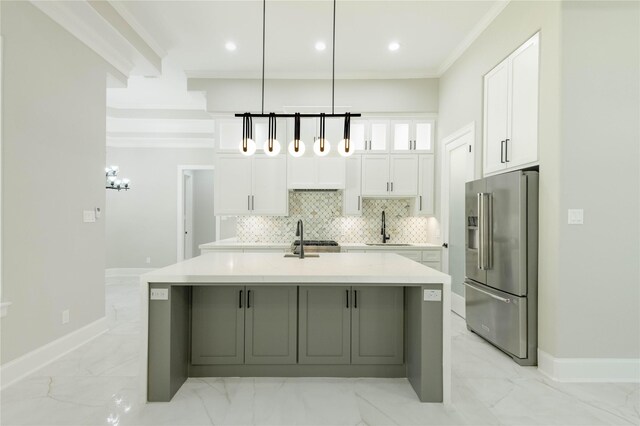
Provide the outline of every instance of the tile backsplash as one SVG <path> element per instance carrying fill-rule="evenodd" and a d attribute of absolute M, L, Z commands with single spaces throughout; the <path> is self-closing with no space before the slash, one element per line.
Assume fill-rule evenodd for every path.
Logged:
<path fill-rule="evenodd" d="M 289 192 L 289 216 L 243 216 L 237 218 L 237 240 L 242 242 L 288 243 L 294 240 L 297 220 L 302 219 L 304 223 L 304 231 L 305 239 L 316 239 L 335 240 L 342 243 L 353 242 L 381 242 L 381 211 L 386 211 L 387 233 L 391 235 L 391 243 L 420 243 L 429 242 L 429 217 L 411 217 L 411 207 L 409 199 L 363 199 L 362 206 L 363 216 L 342 216 L 342 192 L 336 192 Z"/>

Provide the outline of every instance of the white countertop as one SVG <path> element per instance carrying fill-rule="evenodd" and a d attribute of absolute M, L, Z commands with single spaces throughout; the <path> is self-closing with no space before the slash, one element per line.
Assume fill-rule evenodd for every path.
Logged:
<path fill-rule="evenodd" d="M 235 238 L 230 238 L 213 242 L 202 244 L 198 247 L 201 249 L 224 249 L 261 248 L 277 248 L 288 249 L 291 247 L 291 243 L 266 243 L 240 242 Z M 441 249 L 440 244 L 424 243 L 417 243 L 406 246 L 394 246 L 389 243 L 391 245 L 385 246 L 372 246 L 362 243 L 339 242 L 340 247 L 345 249 L 398 250 L 425 249 Z"/>
<path fill-rule="evenodd" d="M 154 283 L 185 283 L 198 284 L 233 283 L 288 283 L 298 285 L 303 285 L 312 283 L 410 285 L 441 283 L 448 288 L 450 284 L 450 276 L 396 254 L 390 253 L 321 253 L 319 258 L 285 258 L 282 253 L 252 253 L 212 252 L 142 275 L 143 282 Z"/>

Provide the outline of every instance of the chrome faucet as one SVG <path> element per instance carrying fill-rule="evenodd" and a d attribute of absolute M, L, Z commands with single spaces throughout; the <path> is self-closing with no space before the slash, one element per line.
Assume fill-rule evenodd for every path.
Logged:
<path fill-rule="evenodd" d="M 382 242 L 385 243 L 390 239 L 390 237 L 386 232 L 386 219 L 385 212 L 383 209 L 382 214 L 382 229 L 381 227 Z"/>
<path fill-rule="evenodd" d="M 299 249 L 299 256 L 300 260 L 305 258 L 304 251 L 304 246 L 303 227 L 303 223 L 301 219 L 297 222 L 296 238 L 297 237 L 299 237 L 300 244 Z"/>

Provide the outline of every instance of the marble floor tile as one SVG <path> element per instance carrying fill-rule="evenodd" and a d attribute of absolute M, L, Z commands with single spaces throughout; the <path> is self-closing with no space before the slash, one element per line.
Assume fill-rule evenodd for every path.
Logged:
<path fill-rule="evenodd" d="M 557 383 L 546 378 L 534 367 L 521 367 L 501 352 L 467 330 L 464 320 L 452 313 L 452 404 L 420 404 L 407 379 L 289 378 L 189 378 L 170 403 L 139 404 L 138 384 L 140 323 L 139 282 L 137 277 L 111 277 L 106 282 L 106 313 L 109 331 L 1 392 L 0 397 L 0 425 L 102 425 L 113 426 L 136 425 L 353 425 L 357 426 L 396 425 L 640 425 L 640 384 Z"/>

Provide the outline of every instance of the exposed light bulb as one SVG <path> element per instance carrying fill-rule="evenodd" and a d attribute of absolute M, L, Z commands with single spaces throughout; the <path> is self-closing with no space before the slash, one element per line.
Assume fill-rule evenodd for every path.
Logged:
<path fill-rule="evenodd" d="M 269 150 L 269 144 L 270 140 L 268 139 L 267 139 L 264 144 L 263 149 L 266 155 L 271 156 L 275 156 L 279 154 L 281 150 L 281 147 L 279 142 L 275 139 L 272 140 L 272 150 Z"/>
<path fill-rule="evenodd" d="M 108 179 L 111 182 L 115 182 L 116 178 L 117 179 L 115 175 L 110 175 L 109 174 Z"/>
<path fill-rule="evenodd" d="M 130 180 L 126 178 L 122 180 L 122 184 L 126 187 L 130 184 Z"/>
<path fill-rule="evenodd" d="M 300 157 L 304 155 L 305 151 L 305 145 L 303 141 L 301 140 L 298 141 L 298 150 L 296 153 L 295 148 L 295 140 L 293 140 L 289 143 L 288 147 L 288 151 L 291 156 L 296 157 Z"/>
<path fill-rule="evenodd" d="M 342 139 L 338 144 L 337 149 L 338 152 L 341 156 L 346 157 L 352 156 L 355 150 L 354 144 L 353 144 L 351 140 L 349 146 L 349 150 L 347 153 L 346 148 L 346 144 L 347 140 L 346 139 Z"/>
<path fill-rule="evenodd" d="M 256 143 L 251 139 L 247 139 L 246 141 L 247 149 L 245 152 L 243 149 L 243 144 L 241 141 L 239 149 L 241 153 L 247 156 L 251 156 L 251 155 L 255 154 L 257 147 L 256 148 Z"/>
<path fill-rule="evenodd" d="M 119 167 L 115 165 L 111 165 L 113 166 L 110 166 L 110 169 L 115 172 L 118 172 L 119 171 Z"/>
<path fill-rule="evenodd" d="M 313 146 L 314 153 L 318 156 L 321 157 L 328 155 L 330 151 L 330 144 L 328 140 L 324 138 L 324 149 L 325 150 L 321 151 L 320 146 L 321 139 L 316 139 Z"/>

